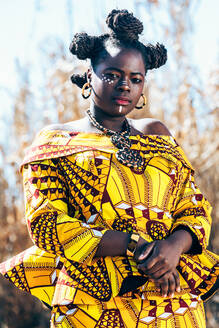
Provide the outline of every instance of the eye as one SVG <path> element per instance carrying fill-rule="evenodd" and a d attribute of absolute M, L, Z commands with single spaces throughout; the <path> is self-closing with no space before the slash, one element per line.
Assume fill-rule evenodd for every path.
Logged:
<path fill-rule="evenodd" d="M 112 80 L 114 80 L 120 77 L 119 74 L 113 73 L 109 73 L 105 74 L 106 77 Z"/>
<path fill-rule="evenodd" d="M 142 81 L 142 79 L 136 78 L 132 78 L 132 82 L 135 84 L 141 83 Z"/>

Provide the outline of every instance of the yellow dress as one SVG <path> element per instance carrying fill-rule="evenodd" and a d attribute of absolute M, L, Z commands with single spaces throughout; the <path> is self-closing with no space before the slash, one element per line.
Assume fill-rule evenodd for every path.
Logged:
<path fill-rule="evenodd" d="M 196 185 L 194 179 L 194 170 L 182 150 L 173 137 L 167 136 L 145 135 L 130 136 L 131 148 L 139 151 L 144 160 L 142 171 L 138 172 L 123 165 L 117 160 L 115 154 L 118 149 L 112 144 L 108 136 L 92 133 L 74 133 L 66 131 L 49 131 L 43 130 L 37 137 L 29 149 L 21 169 L 24 183 L 25 205 L 26 220 L 31 237 L 35 245 L 0 265 L 0 272 L 17 287 L 32 294 L 52 308 L 51 327 L 139 327 L 205 327 L 205 320 L 203 302 L 216 292 L 218 271 L 218 257 L 206 249 L 210 233 L 211 219 L 211 207 Z M 102 236 L 108 230 L 115 230 L 127 232 L 137 232 L 148 242 L 159 239 L 165 239 L 176 227 L 184 225 L 198 237 L 199 245 L 193 254 L 182 254 L 178 268 L 181 290 L 172 299 L 161 297 L 154 284 L 138 272 L 135 261 L 130 257 L 121 256 L 115 257 L 93 258 Z"/>

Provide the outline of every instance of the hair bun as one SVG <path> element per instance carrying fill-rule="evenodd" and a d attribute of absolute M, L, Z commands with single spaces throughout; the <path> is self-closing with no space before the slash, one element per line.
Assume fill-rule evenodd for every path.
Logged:
<path fill-rule="evenodd" d="M 93 51 L 95 47 L 95 43 L 96 37 L 92 37 L 90 36 L 86 33 L 76 33 L 70 45 L 69 49 L 72 54 L 77 56 L 78 59 L 84 59 L 91 58 Z"/>
<path fill-rule="evenodd" d="M 138 35 L 142 33 L 143 29 L 143 24 L 139 20 L 126 10 L 115 10 L 115 9 L 111 11 L 107 17 L 106 22 L 108 26 L 116 35 L 118 39 L 124 39 L 132 41 L 137 40 L 138 40 Z"/>
<path fill-rule="evenodd" d="M 145 54 L 147 65 L 147 69 L 151 69 L 158 68 L 166 63 L 167 59 L 167 50 L 164 46 L 163 44 L 157 43 L 156 46 L 149 44 L 146 46 L 145 47 Z"/>
<path fill-rule="evenodd" d="M 88 82 L 87 78 L 87 74 L 85 73 L 82 75 L 78 74 L 74 74 L 70 77 L 71 79 L 71 81 L 74 85 L 75 83 L 78 87 L 82 88 L 85 83 Z"/>

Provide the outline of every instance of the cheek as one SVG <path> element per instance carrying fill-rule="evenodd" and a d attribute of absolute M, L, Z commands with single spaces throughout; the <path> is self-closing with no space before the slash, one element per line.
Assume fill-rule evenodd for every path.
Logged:
<path fill-rule="evenodd" d="M 144 85 L 136 85 L 133 89 L 134 98 L 135 98 L 137 102 L 143 92 L 143 89 Z"/>
<path fill-rule="evenodd" d="M 140 100 L 141 102 L 141 95 L 143 92 L 143 86 L 138 86 L 134 88 L 133 89 L 132 100 L 132 104 L 133 108 L 137 105 Z"/>
<path fill-rule="evenodd" d="M 113 84 L 107 81 L 104 81 L 99 78 L 95 77 L 92 81 L 92 84 L 94 91 L 95 89 L 95 93 L 100 97 L 104 95 L 105 98 L 107 94 L 107 93 L 111 92 L 113 88 Z"/>
<path fill-rule="evenodd" d="M 109 85 L 109 86 L 113 84 L 115 84 L 115 80 L 106 76 L 107 75 L 101 74 L 101 80 L 104 84 L 105 85 Z"/>

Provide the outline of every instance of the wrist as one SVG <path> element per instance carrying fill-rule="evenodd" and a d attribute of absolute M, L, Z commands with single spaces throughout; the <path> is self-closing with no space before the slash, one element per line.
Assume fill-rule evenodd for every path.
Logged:
<path fill-rule="evenodd" d="M 188 252 L 190 249 L 192 245 L 192 238 L 188 231 L 181 229 L 183 230 L 177 230 L 172 233 L 166 240 L 170 245 L 172 247 L 181 255 Z"/>

